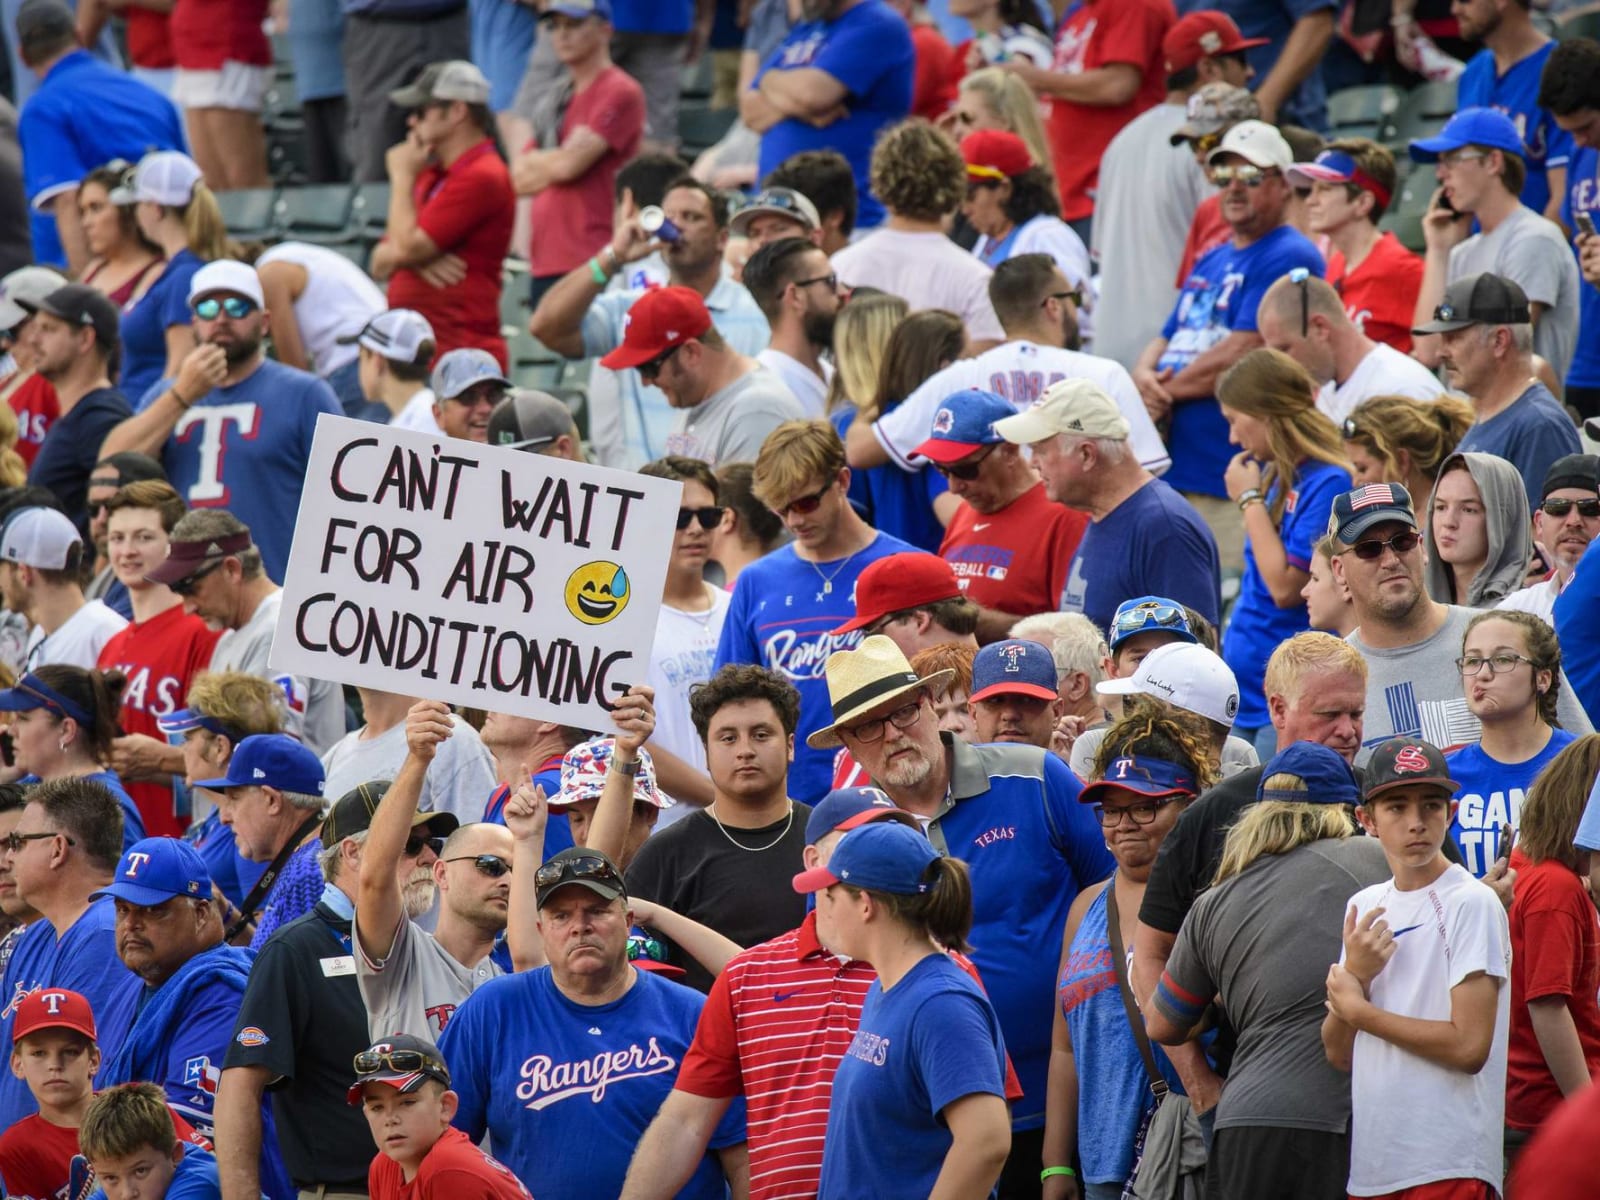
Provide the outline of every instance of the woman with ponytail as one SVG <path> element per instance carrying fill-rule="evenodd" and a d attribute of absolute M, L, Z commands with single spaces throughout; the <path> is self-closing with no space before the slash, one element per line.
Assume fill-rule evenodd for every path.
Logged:
<path fill-rule="evenodd" d="M 1434 401 L 1421 401 L 1402 395 L 1374 396 L 1360 403 L 1340 427 L 1345 453 L 1352 466 L 1355 487 L 1385 482 L 1402 484 L 1411 496 L 1417 514 L 1429 512 L 1431 493 L 1439 471 L 1474 423 L 1474 411 L 1466 400 L 1443 393 Z"/>
<path fill-rule="evenodd" d="M 121 732 L 118 724 L 121 696 L 126 681 L 121 672 L 92 670 L 61 664 L 47 664 L 27 673 L 12 687 L 0 692 L 0 712 L 13 715 L 9 731 L 11 762 L 6 765 L 21 773 L 22 784 L 65 778 L 81 778 L 101 784 L 117 799 L 123 814 L 123 850 L 146 836 L 140 812 L 116 773 L 107 768 L 113 741 Z"/>
<path fill-rule="evenodd" d="M 1005 1098 L 1005 1056 L 998 1018 L 980 987 L 943 951 L 965 949 L 972 922 L 971 886 L 965 863 L 940 854 L 920 832 L 894 822 L 875 822 L 846 832 L 826 864 L 795 876 L 796 891 L 816 894 L 817 936 L 836 955 L 870 964 L 879 976 L 867 993 L 857 1031 L 834 1079 L 823 1156 L 819 1200 L 866 1196 L 988 1197 L 1005 1166 L 1011 1143 L 1010 1114 Z"/>

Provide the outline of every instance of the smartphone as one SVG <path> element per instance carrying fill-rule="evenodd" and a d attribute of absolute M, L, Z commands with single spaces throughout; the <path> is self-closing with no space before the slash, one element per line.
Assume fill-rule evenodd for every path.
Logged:
<path fill-rule="evenodd" d="M 1597 230 L 1593 217 L 1588 211 L 1576 213 L 1575 218 L 1580 233 L 1591 238 L 1596 236 Z"/>
<path fill-rule="evenodd" d="M 1508 860 L 1516 841 L 1516 831 L 1511 825 L 1505 824 L 1500 828 L 1495 856 L 1496 861 L 1503 859 Z"/>
<path fill-rule="evenodd" d="M 1442 188 L 1439 193 L 1438 202 L 1439 210 L 1452 214 L 1457 220 L 1469 215 L 1460 213 L 1455 207 L 1447 194 Z"/>

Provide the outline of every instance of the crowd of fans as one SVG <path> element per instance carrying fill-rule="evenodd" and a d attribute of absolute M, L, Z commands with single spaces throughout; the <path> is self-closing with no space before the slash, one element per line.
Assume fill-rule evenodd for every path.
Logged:
<path fill-rule="evenodd" d="M 0 1040 L 0 1181 L 5 1195 L 80 1200 L 846 1197 L 1573 1199 L 1594 1195 L 1600 1051 L 1600 321 L 1600 47 L 1517 0 L 1214 0 L 945 0 L 5 0 L 16 112 L 0 112 L 0 469 Z M 674 481 L 682 488 L 647 671 L 618 685 L 603 729 L 282 672 L 271 654 L 310 450 L 323 414 Z M 228 193 L 264 186 L 274 32 L 291 57 L 312 180 L 389 184 L 370 256 L 304 240 L 242 246 L 224 218 Z M 1328 128 L 1341 85 L 1456 85 L 1453 114 L 1397 142 Z M 680 157 L 683 69 L 708 55 L 727 135 L 691 163 Z M 589 364 L 579 395 L 524 388 L 516 344 Z M 1427 197 L 1415 239 L 1393 232 L 1402 193 Z"/>

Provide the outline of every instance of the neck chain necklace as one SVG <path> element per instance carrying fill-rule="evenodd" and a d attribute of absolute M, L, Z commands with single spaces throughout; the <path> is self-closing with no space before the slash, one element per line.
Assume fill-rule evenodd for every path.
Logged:
<path fill-rule="evenodd" d="M 806 560 L 823 581 L 823 594 L 827 595 L 833 593 L 832 582 L 865 547 L 863 547 L 844 558 L 831 574 L 824 573 L 814 560 Z"/>
<path fill-rule="evenodd" d="M 734 838 L 716 815 L 714 802 L 708 805 L 706 811 L 726 839 L 737 848 L 748 853 L 758 853 L 775 848 L 788 834 L 792 826 L 794 813 L 793 801 L 788 802 L 788 815 L 782 830 L 776 838 L 766 845 L 757 847 L 745 846 Z"/>

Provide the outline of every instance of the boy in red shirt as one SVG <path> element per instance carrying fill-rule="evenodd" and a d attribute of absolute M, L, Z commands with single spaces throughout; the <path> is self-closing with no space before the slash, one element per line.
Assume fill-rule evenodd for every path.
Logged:
<path fill-rule="evenodd" d="M 370 1167 L 368 1179 L 370 1200 L 531 1200 L 528 1190 L 507 1168 L 478 1148 L 464 1133 L 451 1127 L 458 1103 L 444 1059 L 434 1044 L 412 1035 L 397 1034 L 375 1044 L 354 1057 L 356 1077 L 348 1092 L 348 1103 L 362 1107 L 379 1150 Z"/>

